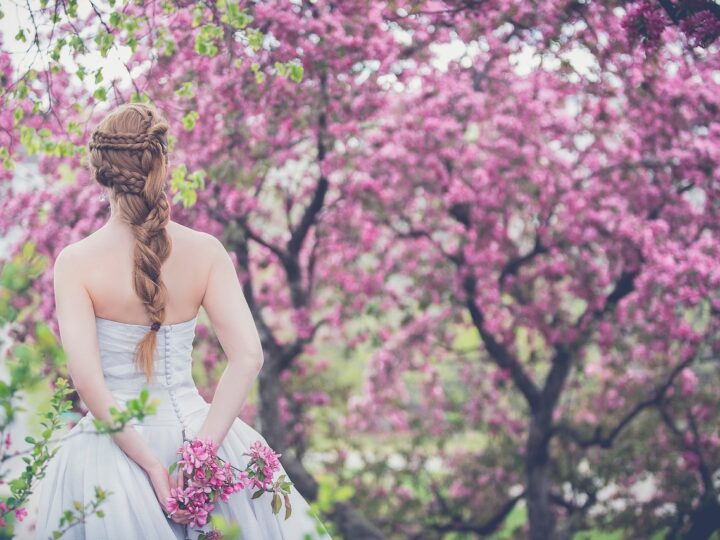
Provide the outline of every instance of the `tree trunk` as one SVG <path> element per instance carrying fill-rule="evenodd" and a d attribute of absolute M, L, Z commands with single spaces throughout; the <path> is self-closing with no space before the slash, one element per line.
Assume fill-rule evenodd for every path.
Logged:
<path fill-rule="evenodd" d="M 280 460 L 296 489 L 307 501 L 315 501 L 318 496 L 318 484 L 291 449 L 285 447 L 284 440 L 285 425 L 281 425 L 278 405 L 281 392 L 279 372 L 280 359 L 279 353 L 270 346 L 264 343 L 265 360 L 259 376 L 259 431 L 265 438 L 272 449 L 281 454 Z M 343 538 L 355 540 L 383 540 L 384 536 L 377 528 L 349 504 L 340 502 L 336 504 L 330 512 L 330 517 L 336 525 Z"/>
<path fill-rule="evenodd" d="M 266 439 L 271 448 L 280 454 L 285 451 L 284 438 L 284 426 L 280 423 L 279 411 L 280 383 L 277 356 L 271 351 L 264 347 L 265 351 L 265 360 L 258 376 L 259 386 L 259 430 Z"/>
<path fill-rule="evenodd" d="M 555 529 L 555 520 L 552 511 L 550 496 L 551 489 L 550 464 L 548 445 L 551 413 L 545 412 L 544 408 L 532 414 L 530 422 L 530 428 L 526 448 L 526 470 L 527 492 L 526 497 L 528 513 L 530 540 L 547 540 L 553 537 Z"/>
<path fill-rule="evenodd" d="M 682 537 L 686 540 L 708 540 L 716 531 L 720 530 L 720 505 L 714 496 L 706 497 L 698 508 L 690 514 L 691 525 L 690 530 Z"/>

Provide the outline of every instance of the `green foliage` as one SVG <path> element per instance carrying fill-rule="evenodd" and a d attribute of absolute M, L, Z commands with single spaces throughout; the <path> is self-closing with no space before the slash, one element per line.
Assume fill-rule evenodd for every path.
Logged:
<path fill-rule="evenodd" d="M 195 46 L 195 51 L 202 56 L 214 56 L 217 54 L 218 50 L 217 42 L 221 40 L 224 34 L 222 28 L 212 23 L 207 23 L 202 26 L 196 37 Z"/>
<path fill-rule="evenodd" d="M 182 164 L 174 169 L 171 175 L 170 187 L 175 193 L 173 198 L 173 202 L 182 202 L 183 206 L 187 208 L 195 204 L 197 197 L 197 190 L 204 188 L 205 182 L 205 171 L 201 170 L 196 171 L 188 175 L 186 166 Z"/>
<path fill-rule="evenodd" d="M 179 97 L 188 97 L 186 98 L 194 97 L 195 93 L 194 88 L 194 81 L 185 81 L 179 88 L 175 90 L 175 94 Z"/>
<path fill-rule="evenodd" d="M 250 29 L 247 33 L 248 44 L 254 52 L 258 52 L 262 46 L 264 39 L 264 35 L 259 30 L 255 29 Z"/>
<path fill-rule="evenodd" d="M 527 521 L 527 508 L 523 501 L 521 501 L 515 506 L 505 520 L 500 530 L 489 538 L 493 540 L 510 540 L 517 538 L 521 535 L 521 528 Z"/>
<path fill-rule="evenodd" d="M 53 539 L 61 538 L 69 529 L 82 523 L 86 522 L 87 518 L 95 514 L 100 517 L 104 517 L 104 512 L 98 508 L 105 502 L 108 495 L 113 492 L 103 490 L 100 486 L 95 486 L 95 498 L 88 503 L 84 505 L 79 501 L 74 501 L 73 505 L 73 509 L 69 509 L 64 512 L 59 522 L 59 529 L 53 531 L 52 536 Z"/>
<path fill-rule="evenodd" d="M 131 96 L 131 102 L 136 103 L 140 102 L 141 103 L 147 103 L 151 102 L 151 98 L 146 93 L 138 94 L 138 93 L 134 91 Z"/>
<path fill-rule="evenodd" d="M 226 540 L 236 540 L 241 537 L 242 531 L 240 524 L 235 523 L 231 524 L 227 522 L 223 516 L 216 512 L 211 514 L 210 519 L 210 523 L 213 529 L 218 531 L 221 533 L 221 537 Z M 197 540 L 204 540 L 205 536 L 202 532 Z"/>
<path fill-rule="evenodd" d="M 94 41 L 98 45 L 100 53 L 103 58 L 107 57 L 107 55 L 110 49 L 115 43 L 115 39 L 114 35 L 110 33 L 103 29 L 100 29 L 96 35 Z"/>
<path fill-rule="evenodd" d="M 188 131 L 192 131 L 194 128 L 199 117 L 199 113 L 195 110 L 190 110 L 183 118 L 183 124 L 184 128 Z"/>
<path fill-rule="evenodd" d="M 155 45 L 157 49 L 161 51 L 162 56 L 169 57 L 174 56 L 176 49 L 176 41 L 172 38 L 164 27 L 160 27 L 158 30 L 158 35 L 155 41 Z"/>
<path fill-rule="evenodd" d="M 275 62 L 274 67 L 279 76 L 288 77 L 296 83 L 301 82 L 304 74 L 304 69 L 302 65 L 294 61 L 284 63 L 280 62 Z"/>
<path fill-rule="evenodd" d="M 92 418 L 92 422 L 98 433 L 112 433 L 122 431 L 127 423 L 134 419 L 143 420 L 146 416 L 151 415 L 156 413 L 159 400 L 156 399 L 148 403 L 149 389 L 143 387 L 138 398 L 126 400 L 124 410 L 119 410 L 114 407 L 110 407 L 111 421 L 109 422 L 103 421 L 97 418 Z"/>
<path fill-rule="evenodd" d="M 29 436 L 24 441 L 32 446 L 29 450 L 11 455 L 2 454 L 0 465 L 11 459 L 21 456 L 26 466 L 19 476 L 7 482 L 10 489 L 10 496 L 4 500 L 9 513 L 24 506 L 32 493 L 32 489 L 35 482 L 44 477 L 48 463 L 56 453 L 59 448 L 50 448 L 51 436 L 62 427 L 61 415 L 71 408 L 71 403 L 64 398 L 73 391 L 64 378 L 58 378 L 50 401 L 51 407 L 50 411 L 43 413 L 41 424 L 44 428 L 39 439 Z M 11 372 L 11 382 L 3 382 L 0 397 L 0 401 L 6 413 L 0 425 L 0 432 L 5 432 L 14 420 L 14 414 L 7 414 L 9 409 L 8 405 L 15 401 L 28 377 L 27 373 Z M 5 479 L 7 472 L 3 468 L 0 472 L 0 478 Z"/>
<path fill-rule="evenodd" d="M 264 73 L 260 70 L 260 66 L 257 62 L 253 62 L 251 65 L 251 70 L 254 74 L 256 82 L 259 83 L 263 82 L 264 78 Z"/>
<path fill-rule="evenodd" d="M 30 156 L 41 154 L 58 157 L 73 157 L 79 154 L 83 154 L 85 150 L 83 145 L 77 145 L 66 139 L 56 140 L 51 139 L 52 134 L 49 130 L 45 129 L 38 130 L 30 126 L 17 124 L 20 131 L 20 141 Z M 23 115 L 20 114 L 15 116 L 21 119 Z"/>
<path fill-rule="evenodd" d="M 48 9 L 49 0 L 39 0 L 40 9 L 28 3 L 24 21 L 32 21 L 33 27 L 18 26 L 13 38 L 20 43 L 30 43 L 29 53 L 33 48 L 47 66 L 40 73 L 34 68 L 30 68 L 5 84 L 10 91 L 5 98 L 12 98 L 15 102 L 6 102 L 13 112 L 13 131 L 17 131 L 17 139 L 30 156 L 43 155 L 72 158 L 85 153 L 85 145 L 71 143 L 71 136 L 80 137 L 88 130 L 76 121 L 69 121 L 65 134 L 61 131 L 64 126 L 57 126 L 53 133 L 38 131 L 29 118 L 47 114 L 54 104 L 46 101 L 54 96 L 41 86 L 50 83 L 50 74 L 67 69 L 69 76 L 76 76 L 82 87 L 92 79 L 94 86 L 87 92 L 97 101 L 108 101 L 116 90 L 114 86 L 100 86 L 107 81 L 102 68 L 90 71 L 84 64 L 85 56 L 96 51 L 105 59 L 114 50 L 126 45 L 134 53 L 141 42 L 158 56 L 173 57 L 178 45 L 166 27 L 156 22 L 156 14 L 151 15 L 141 12 L 136 15 L 128 13 L 113 0 L 104 5 L 95 5 L 94 18 L 89 21 L 79 19 L 77 0 L 67 0 L 60 11 Z M 254 17 L 236 0 L 220 0 L 211 12 L 203 3 L 192 7 L 192 28 L 200 27 L 194 34 L 194 49 L 199 56 L 215 56 L 226 43 L 242 41 L 248 45 L 243 52 L 245 57 L 254 56 L 263 46 L 265 35 L 260 29 L 251 27 Z M 275 72 L 298 83 L 303 79 L 303 66 L 295 60 L 285 63 L 275 63 Z M 0 161 L 6 170 L 15 170 L 14 148 L 0 147 Z M 185 129 L 192 130 L 198 118 L 193 110 L 182 119 Z M 167 15 L 177 12 L 179 8 L 172 2 L 163 0 L 161 15 Z M 256 82 L 263 83 L 265 75 L 258 62 L 253 62 L 252 69 Z M 132 91 L 131 102 L 150 102 L 149 96 Z M 47 23 L 55 29 L 50 35 L 35 32 L 34 26 L 41 27 Z M 179 97 L 193 97 L 194 91 L 185 86 L 177 91 Z M 69 52 L 74 64 L 71 69 L 66 68 L 67 63 L 60 60 L 67 58 Z M 243 56 L 235 56 L 233 66 L 238 67 L 243 63 Z M 183 204 L 192 204 L 192 195 L 182 195 Z M 84 104 L 79 101 L 72 105 L 80 115 Z M 89 24 L 92 32 L 79 32 Z M 5 14 L 0 10 L 0 19 Z"/>
<path fill-rule="evenodd" d="M 218 10 L 222 13 L 221 18 L 221 22 L 228 24 L 234 28 L 243 29 L 247 27 L 254 19 L 251 15 L 248 14 L 246 8 L 240 9 L 237 1 L 233 0 L 219 0 L 217 3 Z"/>

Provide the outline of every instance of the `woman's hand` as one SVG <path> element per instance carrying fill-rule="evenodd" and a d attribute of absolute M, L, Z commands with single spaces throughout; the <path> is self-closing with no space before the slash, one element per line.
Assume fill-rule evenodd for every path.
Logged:
<path fill-rule="evenodd" d="M 167 517 L 169 510 L 167 506 L 167 499 L 170 495 L 170 489 L 179 485 L 177 480 L 169 474 L 168 470 L 160 464 L 155 466 L 149 470 L 147 472 L 157 498 L 163 511 Z M 183 509 L 178 509 L 170 518 L 174 521 L 181 524 L 188 524 L 190 521 L 190 515 L 188 511 Z"/>

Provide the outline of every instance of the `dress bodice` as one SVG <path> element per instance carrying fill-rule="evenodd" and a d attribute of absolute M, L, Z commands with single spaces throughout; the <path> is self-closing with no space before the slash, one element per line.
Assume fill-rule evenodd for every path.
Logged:
<path fill-rule="evenodd" d="M 159 399 L 156 413 L 143 419 L 142 423 L 150 425 L 165 424 L 179 424 L 186 428 L 188 416 L 208 404 L 199 393 L 192 377 L 192 352 L 197 320 L 197 315 L 188 321 L 160 326 L 157 335 L 152 381 L 148 382 L 144 372 L 136 366 L 134 357 L 137 344 L 150 329 L 150 325 L 125 323 L 95 316 L 101 365 L 107 387 L 122 408 L 128 399 L 137 398 L 144 387 L 150 391 L 148 401 Z"/>

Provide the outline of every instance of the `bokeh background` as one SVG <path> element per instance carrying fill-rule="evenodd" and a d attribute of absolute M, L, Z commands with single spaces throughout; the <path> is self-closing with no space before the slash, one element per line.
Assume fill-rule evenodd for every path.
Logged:
<path fill-rule="evenodd" d="M 59 250 L 100 228 L 110 211 L 89 179 L 86 145 L 91 127 L 116 104 L 149 100 L 163 111 L 170 122 L 172 219 L 220 238 L 234 260 L 262 339 L 266 362 L 241 417 L 262 432 L 301 491 L 337 539 L 555 539 L 720 538 L 720 333 L 720 55 L 720 4 L 711 0 L 615 0 L 179 1 L 2 0 L 1 5 L 0 208 L 0 312 L 2 359 L 0 370 L 0 538 L 31 538 L 34 495 L 57 438 L 87 411 L 77 394 L 61 382 L 68 377 L 54 314 L 51 267 Z M 202 312 L 195 342 L 193 377 L 209 401 L 226 359 Z"/>

